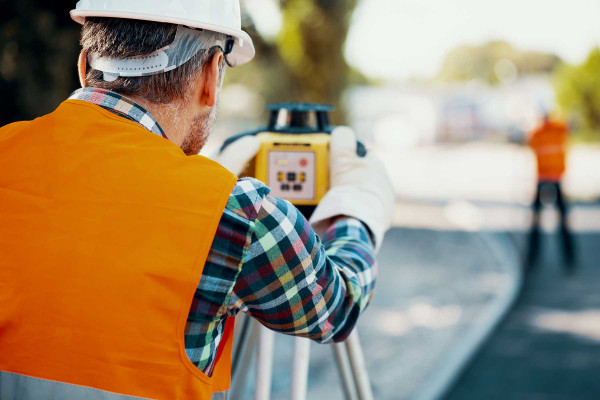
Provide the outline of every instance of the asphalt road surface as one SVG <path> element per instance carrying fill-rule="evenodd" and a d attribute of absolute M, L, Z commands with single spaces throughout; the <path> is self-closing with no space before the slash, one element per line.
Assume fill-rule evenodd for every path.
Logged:
<path fill-rule="evenodd" d="M 577 234 L 579 262 L 578 269 L 572 276 L 564 276 L 558 250 L 556 236 L 546 235 L 544 259 L 531 274 L 527 275 L 522 294 L 515 307 L 481 350 L 444 400 L 496 399 L 527 400 L 591 400 L 600 399 L 600 233 Z"/>

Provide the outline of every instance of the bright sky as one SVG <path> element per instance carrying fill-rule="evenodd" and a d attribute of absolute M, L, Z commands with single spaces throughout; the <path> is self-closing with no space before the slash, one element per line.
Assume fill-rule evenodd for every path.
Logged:
<path fill-rule="evenodd" d="M 348 61 L 369 76 L 398 80 L 411 77 L 428 77 L 436 73 L 446 52 L 461 44 L 479 44 L 491 39 L 507 40 L 520 49 L 554 52 L 569 62 L 581 62 L 592 47 L 600 44 L 600 0 L 362 0 L 355 13 L 346 48 L 346 54 Z"/>

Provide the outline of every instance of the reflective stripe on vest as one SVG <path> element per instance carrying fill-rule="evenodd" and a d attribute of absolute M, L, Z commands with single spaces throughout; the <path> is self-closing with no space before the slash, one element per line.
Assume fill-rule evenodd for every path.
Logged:
<path fill-rule="evenodd" d="M 32 121 L 15 123 L 0 129 L 0 333 L 1 399 L 33 397 L 37 400 L 97 398 L 210 399 L 215 392 L 229 390 L 233 320 L 228 320 L 218 351 L 212 378 L 204 374 L 185 356 L 184 333 L 190 307 L 221 216 L 237 178 L 218 164 L 201 156 L 187 157 L 179 147 L 135 123 L 87 102 L 70 100 L 63 103 L 52 113 Z"/>
<path fill-rule="evenodd" d="M 229 392 L 230 391 L 225 391 L 223 392 L 216 392 L 212 394 L 211 400 L 225 400 L 227 399 L 227 395 Z"/>
<path fill-rule="evenodd" d="M 89 400 L 137 400 L 142 398 L 113 393 L 92 388 L 36 378 L 7 372 L 0 371 L 0 399 L 5 400 L 36 400 L 46 398 L 68 400 L 66 399 Z M 229 391 L 215 392 L 211 395 L 211 400 L 225 400 Z"/>
<path fill-rule="evenodd" d="M 60 399 L 65 400 L 74 399 L 97 400 L 121 400 L 142 399 L 142 398 L 113 393 L 93 388 L 37 378 L 6 372 L 0 371 L 0 399 L 5 400 L 26 400 L 51 399 Z"/>

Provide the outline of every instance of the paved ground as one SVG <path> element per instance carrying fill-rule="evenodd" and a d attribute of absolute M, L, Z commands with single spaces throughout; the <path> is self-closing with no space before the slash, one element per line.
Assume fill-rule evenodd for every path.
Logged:
<path fill-rule="evenodd" d="M 531 205 L 509 203 L 471 200 L 451 200 L 447 201 L 425 200 L 417 201 L 405 199 L 398 202 L 394 221 L 396 226 L 442 230 L 460 230 L 473 232 L 484 231 L 524 232 L 530 229 L 531 223 Z M 576 232 L 600 232 L 600 201 L 590 202 L 570 202 L 569 224 Z M 541 216 L 542 229 L 550 233 L 558 228 L 559 216 L 551 207 L 545 207 Z"/>
<path fill-rule="evenodd" d="M 531 400 L 544 399 L 592 400 L 600 397 L 600 234 L 596 232 L 577 235 L 580 260 L 579 269 L 575 275 L 568 277 L 563 276 L 555 244 L 557 239 L 546 234 L 546 257 L 536 271 L 528 276 L 520 299 L 516 307 L 484 347 L 446 398 L 446 400 L 497 399 Z"/>

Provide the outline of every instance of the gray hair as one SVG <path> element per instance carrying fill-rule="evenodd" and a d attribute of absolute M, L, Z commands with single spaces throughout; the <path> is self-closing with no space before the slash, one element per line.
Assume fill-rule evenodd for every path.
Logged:
<path fill-rule="evenodd" d="M 216 44 L 225 39 L 225 35 L 210 31 L 202 31 L 198 38 L 202 43 L 201 50 L 183 65 L 170 71 L 154 75 L 138 77 L 120 77 L 111 82 L 104 81 L 103 72 L 89 67 L 85 79 L 86 85 L 113 91 L 123 95 L 140 97 L 152 102 L 167 104 L 177 100 L 185 99 L 198 72 L 202 70 L 220 48 Z M 92 17 L 87 19 L 83 26 L 80 43 L 84 51 L 88 54 L 95 53 L 102 57 L 123 58 L 145 56 L 173 42 L 177 29 L 177 25 L 147 21 L 111 18 Z M 221 66 L 221 80 L 223 73 L 225 62 Z"/>

